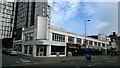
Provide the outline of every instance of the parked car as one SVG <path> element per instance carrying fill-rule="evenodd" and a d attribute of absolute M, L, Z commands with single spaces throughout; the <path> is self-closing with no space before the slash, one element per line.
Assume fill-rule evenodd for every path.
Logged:
<path fill-rule="evenodd" d="M 6 53 L 6 49 L 8 48 L 2 48 L 2 53 Z"/>
<path fill-rule="evenodd" d="M 11 55 L 17 55 L 17 53 L 18 55 L 17 50 L 11 48 L 7 48 L 9 49 L 6 49 L 6 54 Z"/>

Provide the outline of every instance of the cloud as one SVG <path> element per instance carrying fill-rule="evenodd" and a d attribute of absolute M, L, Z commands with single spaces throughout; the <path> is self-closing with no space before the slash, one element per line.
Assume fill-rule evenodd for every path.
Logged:
<path fill-rule="evenodd" d="M 77 14 L 78 6 L 80 9 L 80 4 L 79 3 L 67 2 L 52 2 L 54 3 L 50 3 L 50 5 L 52 9 L 50 10 L 52 10 L 51 13 L 51 22 L 55 25 L 56 24 L 63 23 L 64 20 L 68 20 L 73 17 Z"/>
<path fill-rule="evenodd" d="M 75 2 L 77 3 L 73 2 L 53 2 L 55 3 L 51 3 L 52 11 L 51 10 L 52 24 L 62 27 L 60 26 L 64 26 L 64 28 L 69 29 L 73 32 L 76 33 L 80 34 L 84 34 L 84 24 L 81 24 L 87 19 L 91 19 L 90 23 L 87 24 L 87 30 L 88 28 L 87 33 L 89 35 L 94 34 L 98 34 L 98 33 L 107 35 L 111 33 L 112 31 L 116 31 L 117 33 L 118 29 L 118 7 L 117 2 Z M 73 29 L 70 29 L 71 28 Z"/>

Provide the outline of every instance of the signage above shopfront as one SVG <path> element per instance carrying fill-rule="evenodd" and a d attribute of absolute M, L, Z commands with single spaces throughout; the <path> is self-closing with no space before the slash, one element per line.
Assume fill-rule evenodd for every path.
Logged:
<path fill-rule="evenodd" d="M 41 45 L 43 44 L 43 41 L 38 41 L 38 44 Z"/>

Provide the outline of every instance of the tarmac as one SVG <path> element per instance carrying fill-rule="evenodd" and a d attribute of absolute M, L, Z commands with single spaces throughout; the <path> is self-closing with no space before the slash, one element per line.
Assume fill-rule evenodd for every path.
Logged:
<path fill-rule="evenodd" d="M 30 57 L 29 55 L 29 59 L 32 60 L 38 60 L 43 63 L 40 64 L 51 63 L 57 63 L 61 62 L 74 61 L 85 61 L 85 57 L 84 59 L 85 56 L 78 56 L 64 57 Z M 96 59 L 109 58 L 113 56 L 107 55 L 98 55 L 96 56 L 92 56 L 91 60 L 92 58 L 92 60 Z"/>

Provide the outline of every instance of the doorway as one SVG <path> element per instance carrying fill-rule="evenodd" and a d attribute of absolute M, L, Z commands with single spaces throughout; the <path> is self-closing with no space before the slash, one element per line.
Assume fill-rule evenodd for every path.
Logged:
<path fill-rule="evenodd" d="M 46 46 L 43 46 L 37 45 L 36 54 L 36 56 L 46 56 Z"/>

